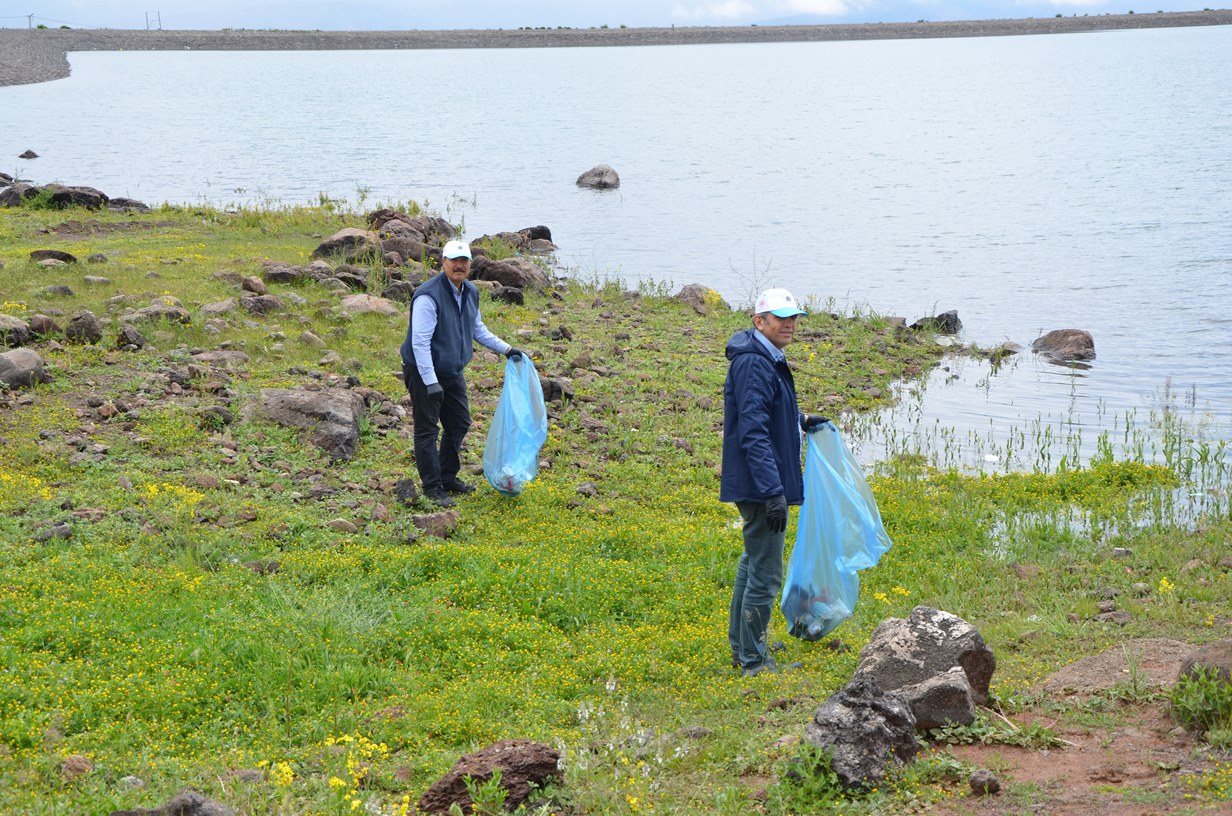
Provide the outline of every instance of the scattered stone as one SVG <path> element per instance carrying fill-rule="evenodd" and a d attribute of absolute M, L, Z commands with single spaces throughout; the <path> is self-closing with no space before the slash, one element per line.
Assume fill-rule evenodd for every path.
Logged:
<path fill-rule="evenodd" d="M 420 530 L 429 535 L 443 539 L 448 538 L 457 526 L 460 517 L 458 511 L 450 510 L 429 514 L 417 515 L 412 517 L 412 523 Z"/>
<path fill-rule="evenodd" d="M 910 329 L 931 331 L 946 335 L 954 335 L 961 331 L 962 323 L 956 310 L 950 310 L 931 317 L 921 318 L 910 325 Z"/>
<path fill-rule="evenodd" d="M 977 706 L 987 704 L 990 683 L 996 664 L 995 656 L 976 629 L 962 619 L 947 612 L 924 606 L 916 606 L 906 619 L 889 618 L 879 625 L 859 655 L 857 671 L 869 673 L 883 690 L 892 691 L 915 685 L 944 674 L 956 666 L 963 668 Z"/>
<path fill-rule="evenodd" d="M 241 283 L 241 290 L 250 292 L 256 295 L 264 295 L 268 294 L 268 289 L 265 283 L 261 278 L 254 276 L 244 277 Z"/>
<path fill-rule="evenodd" d="M 202 315 L 206 317 L 217 317 L 234 311 L 239 306 L 235 298 L 228 298 L 214 303 L 207 304 L 201 307 Z"/>
<path fill-rule="evenodd" d="M 124 314 L 121 318 L 124 322 L 143 322 L 147 321 L 156 322 L 164 320 L 185 325 L 191 324 L 191 315 L 176 298 L 169 296 L 163 296 L 153 299 L 147 307 Z"/>
<path fill-rule="evenodd" d="M 342 299 L 340 304 L 343 310 L 353 315 L 370 313 L 401 316 L 403 312 L 403 308 L 393 301 L 367 294 L 355 294 Z"/>
<path fill-rule="evenodd" d="M 135 327 L 126 324 L 120 330 L 116 338 L 116 347 L 122 350 L 132 351 L 143 349 L 148 344 L 146 338 Z"/>
<path fill-rule="evenodd" d="M 40 249 L 31 251 L 29 254 L 30 259 L 37 262 L 47 260 L 56 260 L 66 264 L 73 264 L 78 263 L 77 257 L 70 253 L 65 251 L 53 249 Z"/>
<path fill-rule="evenodd" d="M 52 377 L 46 372 L 42 358 L 36 352 L 27 348 L 18 348 L 0 354 L 0 382 L 11 388 L 27 388 L 40 383 L 50 382 Z"/>
<path fill-rule="evenodd" d="M 873 677 L 858 670 L 855 676 L 847 686 L 827 699 L 806 726 L 805 738 L 809 743 L 831 755 L 831 766 L 844 788 L 859 789 L 878 785 L 885 779 L 887 763 L 904 765 L 914 759 L 917 749 L 916 722 L 906 698 L 898 692 L 884 692 Z"/>
<path fill-rule="evenodd" d="M 0 345 L 15 347 L 24 346 L 30 339 L 32 330 L 30 325 L 21 319 L 4 314 L 0 314 Z"/>
<path fill-rule="evenodd" d="M 468 778 L 474 783 L 482 783 L 492 778 L 493 770 L 500 769 L 500 785 L 507 793 L 504 806 L 507 811 L 514 811 L 527 800 L 533 789 L 541 787 L 558 774 L 560 753 L 550 746 L 523 739 L 501 741 L 474 753 L 461 756 L 450 772 L 436 782 L 423 794 L 418 803 L 419 812 L 434 814 L 449 812 L 452 805 L 457 804 L 464 813 L 471 812 L 472 801 L 467 789 Z"/>
<path fill-rule="evenodd" d="M 986 769 L 979 769 L 970 776 L 969 785 L 973 796 L 977 796 L 994 795 L 1000 792 L 1001 787 L 999 779 L 990 771 Z"/>
<path fill-rule="evenodd" d="M 312 332 L 305 330 L 298 336 L 298 342 L 302 345 L 314 348 L 323 348 L 327 345 L 324 340 Z"/>
<path fill-rule="evenodd" d="M 49 316 L 41 314 L 34 314 L 29 321 L 29 330 L 32 338 L 43 338 L 61 331 L 59 324 Z"/>
<path fill-rule="evenodd" d="M 327 525 L 332 531 L 350 534 L 358 532 L 358 527 L 353 523 L 345 519 L 337 518 L 328 522 Z"/>
<path fill-rule="evenodd" d="M 29 160 L 38 158 L 40 154 L 38 154 L 32 150 L 28 149 L 22 153 L 18 155 L 18 158 L 23 159 Z"/>
<path fill-rule="evenodd" d="M 281 300 L 276 296 L 265 294 L 267 295 L 256 295 L 249 297 L 242 297 L 239 304 L 251 314 L 260 316 L 283 311 L 285 307 Z"/>
<path fill-rule="evenodd" d="M 140 789 L 145 787 L 146 783 L 139 777 L 132 775 L 126 775 L 118 780 L 120 786 L 129 789 Z"/>
<path fill-rule="evenodd" d="M 394 495 L 397 500 L 405 505 L 410 505 L 415 503 L 420 495 L 413 479 L 401 479 L 394 486 Z"/>
<path fill-rule="evenodd" d="M 1199 672 L 1205 671 L 1216 676 L 1225 684 L 1232 684 L 1232 640 L 1226 639 L 1209 643 L 1197 649 L 1193 654 L 1186 658 L 1181 667 L 1178 678 L 1196 677 Z"/>
<path fill-rule="evenodd" d="M 311 432 L 311 441 L 335 460 L 352 458 L 358 445 L 359 437 L 359 421 L 365 410 L 364 400 L 361 396 L 347 389 L 329 388 L 316 391 L 289 389 L 261 389 L 259 396 L 259 409 L 266 419 L 285 426 L 303 429 Z"/>
<path fill-rule="evenodd" d="M 112 811 L 108 816 L 235 816 L 235 811 L 222 803 L 212 800 L 195 791 L 189 790 L 180 793 L 156 809 L 136 808 L 138 809 Z"/>
<path fill-rule="evenodd" d="M 95 768 L 92 762 L 82 755 L 74 754 L 64 758 L 61 763 L 61 774 L 66 780 L 71 781 L 92 772 Z"/>
<path fill-rule="evenodd" d="M 100 264 L 107 263 L 108 259 L 106 255 L 102 253 L 93 253 L 87 257 L 87 263 L 94 264 Z"/>

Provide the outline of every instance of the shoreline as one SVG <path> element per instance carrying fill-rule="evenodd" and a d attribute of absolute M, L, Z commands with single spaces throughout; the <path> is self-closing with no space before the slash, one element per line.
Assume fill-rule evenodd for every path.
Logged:
<path fill-rule="evenodd" d="M 584 47 L 838 41 L 1009 36 L 1089 32 L 1132 29 L 1232 25 L 1232 9 L 1066 17 L 937 22 L 847 24 L 784 26 L 679 27 L 664 28 L 358 31 L 318 31 L 244 30 L 194 31 L 95 29 L 0 29 L 0 86 L 35 84 L 69 77 L 68 53 L 80 51 L 224 50 L 377 50 Z"/>

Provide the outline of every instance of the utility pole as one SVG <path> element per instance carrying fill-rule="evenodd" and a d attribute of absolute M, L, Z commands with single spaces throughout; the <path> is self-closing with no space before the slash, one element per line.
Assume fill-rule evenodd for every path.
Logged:
<path fill-rule="evenodd" d="M 146 26 L 147 30 L 156 29 L 161 31 L 161 19 L 159 11 L 146 11 Z"/>
<path fill-rule="evenodd" d="M 32 29 L 33 27 L 33 20 L 34 14 L 29 14 L 27 15 L 28 19 L 28 28 Z"/>

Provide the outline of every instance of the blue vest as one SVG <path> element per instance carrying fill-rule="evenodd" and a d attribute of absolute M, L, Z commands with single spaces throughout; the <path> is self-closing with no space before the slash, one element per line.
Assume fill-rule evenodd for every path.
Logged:
<path fill-rule="evenodd" d="M 470 281 L 464 281 L 462 289 L 462 307 L 460 311 L 453 290 L 453 284 L 441 272 L 417 288 L 412 296 L 411 309 L 412 318 L 408 322 L 407 334 L 400 351 L 403 360 L 407 365 L 414 366 L 415 360 L 412 348 L 413 316 L 414 301 L 421 297 L 431 297 L 436 304 L 437 322 L 431 340 L 431 353 L 433 365 L 438 379 L 459 377 L 473 356 L 474 328 L 478 313 L 478 290 Z"/>

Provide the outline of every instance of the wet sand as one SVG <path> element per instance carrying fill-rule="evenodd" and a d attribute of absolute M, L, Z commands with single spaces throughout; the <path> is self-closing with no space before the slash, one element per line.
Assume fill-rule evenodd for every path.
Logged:
<path fill-rule="evenodd" d="M 1131 29 L 1217 25 L 1232 25 L 1232 9 L 1207 11 L 944 22 L 848 24 L 800 26 L 759 26 L 589 29 L 393 31 L 288 31 L 266 30 L 168 31 L 97 29 L 0 29 L 0 86 L 38 83 L 69 77 L 68 53 L 79 51 L 170 50 L 320 50 L 587 47 L 934 38 L 1004 36 L 1086 32 Z"/>

